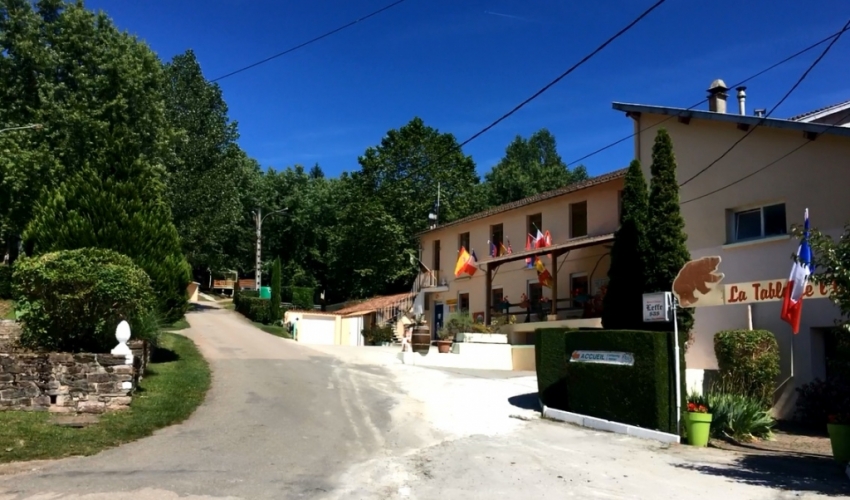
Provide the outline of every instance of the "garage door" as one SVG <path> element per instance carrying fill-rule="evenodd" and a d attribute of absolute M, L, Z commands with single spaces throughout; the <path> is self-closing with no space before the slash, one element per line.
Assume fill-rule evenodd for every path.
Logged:
<path fill-rule="evenodd" d="M 316 344 L 333 345 L 335 337 L 335 328 L 336 322 L 334 316 L 311 316 L 305 315 L 301 320 L 298 330 L 299 342 L 310 344 Z"/>

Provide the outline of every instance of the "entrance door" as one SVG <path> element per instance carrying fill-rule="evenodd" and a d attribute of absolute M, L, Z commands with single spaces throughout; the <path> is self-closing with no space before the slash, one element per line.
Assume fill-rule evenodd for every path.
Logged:
<path fill-rule="evenodd" d="M 437 333 L 442 327 L 444 323 L 444 307 L 443 303 L 439 302 L 435 302 L 434 307 L 434 317 L 433 326 L 431 334 L 433 339 L 437 339 Z"/>
<path fill-rule="evenodd" d="M 358 346 L 362 345 L 363 341 L 361 332 L 363 328 L 363 316 L 351 318 L 349 322 L 349 345 L 354 346 Z"/>

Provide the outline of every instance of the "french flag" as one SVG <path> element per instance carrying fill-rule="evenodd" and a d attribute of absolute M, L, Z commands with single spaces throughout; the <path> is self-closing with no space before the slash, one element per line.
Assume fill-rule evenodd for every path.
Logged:
<path fill-rule="evenodd" d="M 809 230 L 809 221 L 808 208 L 805 212 L 804 235 L 798 249 L 788 282 L 785 288 L 781 314 L 781 319 L 789 323 L 792 327 L 794 335 L 798 333 L 801 319 L 802 301 L 812 269 L 812 253 L 808 242 Z"/>

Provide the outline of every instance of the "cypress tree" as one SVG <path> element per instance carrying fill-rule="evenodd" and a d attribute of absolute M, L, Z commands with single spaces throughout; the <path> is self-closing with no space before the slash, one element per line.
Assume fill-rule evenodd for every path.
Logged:
<path fill-rule="evenodd" d="M 281 266 L 280 259 L 276 258 L 273 265 L 271 277 L 271 285 L 270 313 L 272 324 L 276 323 L 282 319 L 281 314 Z"/>
<path fill-rule="evenodd" d="M 621 226 L 616 233 L 611 253 L 611 263 L 608 274 L 609 281 L 603 303 L 602 324 L 605 329 L 645 329 L 642 314 L 642 295 L 646 281 L 646 271 L 648 260 L 648 248 L 646 232 L 648 205 L 647 185 L 638 160 L 632 160 L 625 178 L 622 199 L 622 215 Z"/>
<path fill-rule="evenodd" d="M 651 179 L 648 212 L 647 238 L 651 245 L 651 258 L 647 267 L 645 292 L 671 291 L 673 282 L 681 268 L 691 259 L 686 244 L 687 236 L 684 230 L 684 220 L 680 212 L 679 189 L 676 172 L 676 165 L 672 141 L 666 130 L 662 128 L 658 131 L 652 151 Z M 680 333 L 687 334 L 693 325 L 693 309 L 685 309 L 678 312 Z M 659 324 L 659 328 L 670 328 L 665 324 Z"/>

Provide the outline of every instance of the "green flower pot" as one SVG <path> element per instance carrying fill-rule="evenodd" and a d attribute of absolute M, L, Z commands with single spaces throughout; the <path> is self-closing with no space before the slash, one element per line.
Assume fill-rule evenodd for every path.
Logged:
<path fill-rule="evenodd" d="M 834 459 L 840 463 L 846 463 L 850 462 L 850 425 L 838 424 L 827 424 L 831 445 Z"/>
<path fill-rule="evenodd" d="M 706 413 L 702 413 L 688 412 L 685 420 L 688 440 L 691 445 L 701 447 L 707 446 L 710 435 L 710 430 L 712 418 L 712 414 Z"/>

